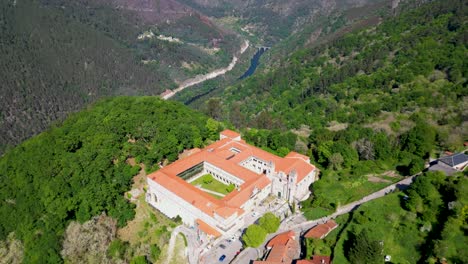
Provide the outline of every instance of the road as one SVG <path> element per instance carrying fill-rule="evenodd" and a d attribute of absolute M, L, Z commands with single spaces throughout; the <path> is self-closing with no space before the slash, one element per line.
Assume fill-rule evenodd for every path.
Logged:
<path fill-rule="evenodd" d="M 171 235 L 171 237 L 169 243 L 168 250 L 168 254 L 165 262 L 163 263 L 168 264 L 170 264 L 169 263 L 173 256 L 175 243 L 176 241 L 177 235 L 180 233 L 183 226 L 177 226 L 173 231 Z"/>
<path fill-rule="evenodd" d="M 382 197 L 391 192 L 395 191 L 396 189 L 403 190 L 407 189 L 412 182 L 414 178 L 422 173 L 419 173 L 412 176 L 410 176 L 398 182 L 388 186 L 359 200 L 337 208 L 336 212 L 328 216 L 319 219 L 308 221 L 304 221 L 305 219 L 302 214 L 297 214 L 283 220 L 277 232 L 272 234 L 269 234 L 262 245 L 257 248 L 248 248 L 240 253 L 231 263 L 237 263 L 241 264 L 248 263 L 252 260 L 255 260 L 263 255 L 263 250 L 267 242 L 272 238 L 278 234 L 291 230 L 295 231 L 298 234 L 302 234 L 314 226 L 325 222 L 331 219 L 335 219 L 336 217 L 350 212 L 362 204 L 375 199 Z"/>
<path fill-rule="evenodd" d="M 197 75 L 196 77 L 186 80 L 179 85 L 179 87 L 172 91 L 168 93 L 165 92 L 160 96 L 164 99 L 168 99 L 172 97 L 177 93 L 191 86 L 198 84 L 207 80 L 215 78 L 226 73 L 227 72 L 232 70 L 236 64 L 238 60 L 237 56 L 233 56 L 233 58 L 231 62 L 228 66 L 224 68 L 216 69 L 213 71 L 203 75 Z M 239 51 L 239 55 L 243 54 L 247 49 L 249 46 L 249 41 L 245 40 L 241 47 Z"/>

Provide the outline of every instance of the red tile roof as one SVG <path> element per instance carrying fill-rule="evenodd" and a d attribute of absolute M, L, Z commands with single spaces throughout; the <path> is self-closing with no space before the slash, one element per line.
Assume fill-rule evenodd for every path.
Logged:
<path fill-rule="evenodd" d="M 315 255 L 309 260 L 298 260 L 297 259 L 296 264 L 332 264 L 331 259 L 329 256 L 321 256 Z"/>
<path fill-rule="evenodd" d="M 271 180 L 265 175 L 261 173 L 256 173 L 240 165 L 239 163 L 253 156 L 266 162 L 275 162 L 275 171 L 282 171 L 289 174 L 294 169 L 297 173 L 299 183 L 306 175 L 316 168 L 306 161 L 307 157 L 298 153 L 293 152 L 282 158 L 250 145 L 242 140 L 232 140 L 241 135 L 231 130 L 226 130 L 220 133 L 228 137 L 215 142 L 201 150 L 197 149 L 190 151 L 190 155 L 175 162 L 155 172 L 148 175 L 148 178 L 154 181 L 210 216 L 214 216 L 215 213 L 226 219 L 236 213 L 239 215 L 243 213 L 241 206 L 247 202 L 255 190 L 262 190 L 271 184 Z M 204 192 L 183 180 L 177 175 L 201 163 L 208 163 L 223 170 L 228 173 L 243 181 L 238 189 L 233 191 L 219 200 Z"/>
<path fill-rule="evenodd" d="M 234 138 L 240 137 L 240 134 L 231 130 L 227 129 L 223 131 L 220 134 L 226 137 L 232 139 L 236 139 Z"/>
<path fill-rule="evenodd" d="M 282 233 L 276 236 L 268 242 L 267 246 L 270 250 L 267 257 L 265 261 L 257 261 L 253 263 L 260 264 L 275 264 L 279 263 L 283 264 L 286 263 L 290 264 L 296 256 L 298 256 L 300 252 L 299 242 L 295 240 L 295 235 L 294 231 L 287 231 L 289 232 Z"/>
<path fill-rule="evenodd" d="M 295 232 L 291 230 L 292 231 L 289 231 L 279 234 L 273 238 L 267 243 L 266 247 L 268 248 L 273 247 L 279 245 L 286 245 L 290 240 L 295 238 Z"/>
<path fill-rule="evenodd" d="M 328 220 L 325 224 L 320 224 L 310 229 L 304 236 L 304 237 L 309 238 L 313 238 L 322 239 L 325 237 L 333 230 L 338 226 L 336 222 L 332 220 Z"/>
<path fill-rule="evenodd" d="M 215 229 L 210 226 L 200 219 L 197 219 L 196 222 L 198 226 L 198 228 L 204 232 L 205 233 L 214 237 L 218 237 L 221 236 L 221 233 Z"/>

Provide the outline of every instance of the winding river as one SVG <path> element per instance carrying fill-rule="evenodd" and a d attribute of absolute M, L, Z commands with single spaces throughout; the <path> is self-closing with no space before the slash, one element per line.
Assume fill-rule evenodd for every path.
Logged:
<path fill-rule="evenodd" d="M 183 82 L 179 86 L 179 87 L 173 90 L 167 90 L 160 95 L 163 99 L 168 99 L 172 97 L 177 93 L 191 86 L 198 84 L 207 80 L 212 79 L 224 74 L 229 71 L 233 69 L 236 64 L 238 60 L 238 56 L 233 56 L 231 63 L 227 67 L 218 69 L 203 75 L 198 75 Z M 239 55 L 243 54 L 249 46 L 249 41 L 245 40 L 240 49 Z"/>
<path fill-rule="evenodd" d="M 243 79 L 248 77 L 252 75 L 255 71 L 259 64 L 259 60 L 263 53 L 269 49 L 265 47 L 260 47 L 262 48 L 259 48 L 251 60 L 251 62 L 250 66 L 247 70 L 239 79 Z"/>

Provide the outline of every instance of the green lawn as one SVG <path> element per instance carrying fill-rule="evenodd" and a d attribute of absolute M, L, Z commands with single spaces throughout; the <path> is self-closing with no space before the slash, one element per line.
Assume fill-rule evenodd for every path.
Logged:
<path fill-rule="evenodd" d="M 304 212 L 304 216 L 309 220 L 313 220 L 318 219 L 322 217 L 330 215 L 330 214 L 334 213 L 334 211 L 330 209 L 322 208 L 318 207 L 316 208 L 308 208 L 303 210 Z"/>
<path fill-rule="evenodd" d="M 201 185 L 201 189 L 202 188 L 216 192 L 223 194 L 227 194 L 233 190 L 233 186 L 227 185 L 215 179 L 212 175 L 208 174 L 207 173 L 194 181 L 190 183 L 195 186 Z M 221 197 L 211 194 L 217 198 Z"/>
<path fill-rule="evenodd" d="M 306 201 L 302 202 L 304 214 L 307 219 L 310 220 L 316 219 L 329 214 L 337 207 L 356 201 L 393 183 L 401 179 L 400 177 L 388 177 L 385 179 L 392 182 L 371 182 L 365 177 L 350 176 L 348 171 L 343 171 L 339 173 L 327 170 L 321 175 L 321 179 L 312 184 L 312 189 L 313 195 Z M 330 210 L 328 214 L 326 210 Z"/>
<path fill-rule="evenodd" d="M 402 193 L 394 193 L 367 203 L 358 208 L 352 215 L 352 219 L 338 238 L 334 250 L 334 262 L 339 263 L 349 263 L 345 255 L 345 243 L 348 239 L 349 234 L 359 232 L 364 228 L 368 229 L 372 240 L 383 241 L 383 255 L 391 255 L 393 263 L 415 263 L 419 260 L 420 255 L 417 249 L 423 242 L 427 233 L 419 231 L 420 220 L 418 220 L 414 214 L 401 208 L 400 202 Z"/>

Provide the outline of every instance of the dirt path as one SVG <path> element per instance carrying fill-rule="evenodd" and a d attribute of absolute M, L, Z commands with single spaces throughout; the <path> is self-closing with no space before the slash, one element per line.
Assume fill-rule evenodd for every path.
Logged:
<path fill-rule="evenodd" d="M 176 240 L 177 237 L 180 232 L 181 226 L 177 226 L 173 231 L 171 235 L 167 252 L 167 257 L 165 262 L 163 263 L 165 264 L 169 264 L 172 258 L 174 253 L 174 249 Z"/>
<path fill-rule="evenodd" d="M 233 56 L 233 58 L 231 62 L 227 67 L 218 69 L 203 75 L 198 75 L 195 77 L 187 80 L 180 84 L 178 88 L 172 91 L 166 90 L 167 91 L 160 95 L 164 99 L 168 99 L 172 97 L 177 93 L 191 86 L 198 84 L 207 80 L 215 78 L 226 73 L 227 72 L 232 70 L 236 64 L 238 60 L 237 56 Z M 249 41 L 245 40 L 243 44 L 241 46 L 239 53 L 239 55 L 243 54 L 247 49 L 249 46 Z"/>

